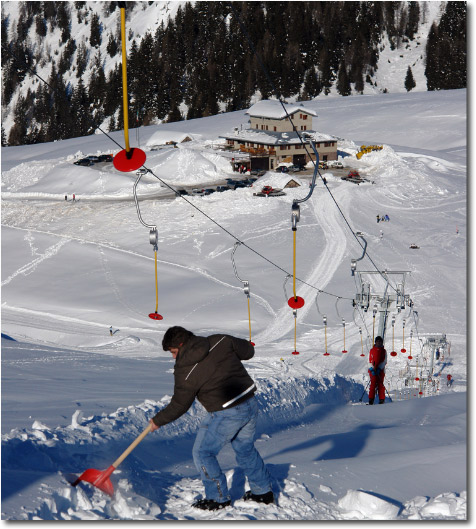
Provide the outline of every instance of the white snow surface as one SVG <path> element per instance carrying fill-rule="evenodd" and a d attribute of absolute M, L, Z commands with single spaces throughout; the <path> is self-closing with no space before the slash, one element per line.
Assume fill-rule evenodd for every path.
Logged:
<path fill-rule="evenodd" d="M 132 191 L 137 175 L 117 172 L 111 163 L 79 168 L 72 162 L 84 155 L 118 152 L 112 140 L 102 135 L 51 143 L 2 149 L 2 300 L 2 520 L 321 520 L 465 520 L 467 516 L 467 422 L 466 313 L 467 295 L 466 90 L 453 91 L 319 99 L 305 104 L 318 113 L 318 129 L 338 137 L 339 160 L 374 183 L 353 184 L 342 180 L 332 168 L 325 173 L 331 196 L 319 179 L 311 198 L 302 205 L 297 231 L 296 290 L 306 300 L 296 318 L 296 356 L 294 338 L 295 321 L 284 295 L 291 296 L 292 280 L 285 283 L 286 273 L 293 273 L 291 203 L 308 194 L 310 175 L 295 174 L 304 185 L 286 190 L 285 196 L 266 198 L 252 196 L 261 185 L 198 197 L 177 197 L 167 186 L 209 186 L 233 175 L 229 160 L 213 147 L 221 134 L 247 122 L 245 111 L 177 123 L 140 128 L 137 136 L 146 153 L 148 172 L 137 186 L 142 219 L 158 228 L 158 322 L 147 317 L 155 308 L 154 254 L 147 228 L 139 221 Z M 224 332 L 249 339 L 247 301 L 232 266 L 231 255 L 236 239 L 246 244 L 238 247 L 234 257 L 239 276 L 250 281 L 251 328 L 257 354 L 245 365 L 257 384 L 260 410 L 256 445 L 272 473 L 276 504 L 268 506 L 240 500 L 248 485 L 229 447 L 218 457 L 228 478 L 233 505 L 219 512 L 202 512 L 190 507 L 204 492 L 190 453 L 204 409 L 197 402 L 182 418 L 147 436 L 110 477 L 116 493 L 112 499 L 85 482 L 73 488 L 68 481 L 88 468 L 106 470 L 145 427 L 151 417 L 170 401 L 173 390 L 173 361 L 160 344 L 167 327 L 180 324 L 200 335 Z M 387 326 L 386 348 L 399 354 L 388 357 L 386 385 L 389 396 L 384 405 L 366 406 L 367 356 L 373 333 L 372 311 L 353 310 L 352 301 L 357 289 L 349 264 L 363 253 L 338 210 L 336 201 L 353 230 L 365 233 L 368 254 L 380 270 L 409 270 L 404 289 L 414 302 L 413 310 L 396 313 L 394 332 Z M 401 374 L 407 366 L 424 365 L 422 344 L 427 336 L 445 333 L 452 351 L 433 365 L 434 388 L 419 395 L 420 386 L 405 388 Z M 154 134 L 168 131 L 189 134 L 193 141 L 155 151 L 143 147 Z M 382 150 L 354 158 L 360 144 L 384 146 Z M 374 270 L 368 257 L 358 262 L 357 271 Z M 379 276 L 371 276 L 372 292 L 383 288 Z M 376 215 L 389 214 L 390 222 L 376 224 Z M 275 174 L 267 173 L 261 182 L 275 182 Z M 112 136 L 122 144 L 121 132 Z"/>

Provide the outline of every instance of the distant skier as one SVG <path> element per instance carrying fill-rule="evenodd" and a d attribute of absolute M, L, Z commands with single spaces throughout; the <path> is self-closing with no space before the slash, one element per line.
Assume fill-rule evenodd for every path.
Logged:
<path fill-rule="evenodd" d="M 380 239 L 383 239 L 383 232 L 384 231 L 380 230 Z"/>
<path fill-rule="evenodd" d="M 452 376 L 453 375 L 449 374 L 447 376 L 447 386 L 451 386 L 453 382 Z"/>
<path fill-rule="evenodd" d="M 376 219 L 377 217 L 377 223 L 381 222 L 380 221 L 380 215 L 377 215 Z"/>
<path fill-rule="evenodd" d="M 65 201 L 67 201 L 67 195 L 65 195 Z"/>
<path fill-rule="evenodd" d="M 112 325 L 109 330 L 110 332 L 110 336 L 113 336 L 113 330 Z"/>
<path fill-rule="evenodd" d="M 205 498 L 194 502 L 192 506 L 204 510 L 219 510 L 232 504 L 226 478 L 217 459 L 218 453 L 230 442 L 238 463 L 247 477 L 251 489 L 244 494 L 243 499 L 266 504 L 274 503 L 270 474 L 254 444 L 258 411 L 258 405 L 254 395 L 257 387 L 241 362 L 254 357 L 254 348 L 249 341 L 224 334 L 217 334 L 206 337 L 197 336 L 182 327 L 174 326 L 165 332 L 162 342 L 163 351 L 170 351 L 175 360 L 174 377 L 174 393 L 169 404 L 159 411 L 150 421 L 152 432 L 186 414 L 196 397 L 208 412 L 202 420 L 193 448 L 193 458 L 205 488 Z"/>
<path fill-rule="evenodd" d="M 75 196 L 75 194 L 73 194 L 73 196 L 72 201 L 75 202 L 76 201 Z"/>
<path fill-rule="evenodd" d="M 385 216 L 385 221 L 390 221 L 390 219 L 387 213 Z"/>
<path fill-rule="evenodd" d="M 376 387 L 378 388 L 379 404 L 383 404 L 385 400 L 385 388 L 384 384 L 385 372 L 385 368 L 387 360 L 387 354 L 384 346 L 382 337 L 378 336 L 375 339 L 375 343 L 369 354 L 369 362 L 371 365 L 368 371 L 370 376 L 369 400 L 369 404 L 373 405 L 375 397 Z"/>

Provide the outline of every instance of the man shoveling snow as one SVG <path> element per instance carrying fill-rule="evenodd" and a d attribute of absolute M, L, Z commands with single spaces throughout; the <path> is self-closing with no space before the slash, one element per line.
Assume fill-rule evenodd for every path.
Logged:
<path fill-rule="evenodd" d="M 235 453 L 237 462 L 246 474 L 251 489 L 245 493 L 243 499 L 267 504 L 274 503 L 270 474 L 254 445 L 258 408 L 254 394 L 256 386 L 241 362 L 254 357 L 254 348 L 249 341 L 227 335 L 212 335 L 207 338 L 198 336 L 183 328 L 177 326 L 167 329 L 162 342 L 163 350 L 171 352 L 175 361 L 174 378 L 174 393 L 170 403 L 150 420 L 151 432 L 173 421 L 185 414 L 197 397 L 208 413 L 201 423 L 193 448 L 193 458 L 205 488 L 205 498 L 194 503 L 193 507 L 205 510 L 216 510 L 232 505 L 225 476 L 217 460 L 217 455 L 226 444 L 230 442 Z"/>

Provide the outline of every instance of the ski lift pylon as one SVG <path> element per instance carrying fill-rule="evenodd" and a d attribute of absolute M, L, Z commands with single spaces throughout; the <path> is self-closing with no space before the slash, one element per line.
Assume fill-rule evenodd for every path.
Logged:
<path fill-rule="evenodd" d="M 128 115 L 127 77 L 127 56 L 126 51 L 125 2 L 120 2 L 121 24 L 122 63 L 123 106 L 125 149 L 114 155 L 113 164 L 116 169 L 122 172 L 130 172 L 138 169 L 143 166 L 146 160 L 145 152 L 138 148 L 131 148 L 129 144 Z"/>

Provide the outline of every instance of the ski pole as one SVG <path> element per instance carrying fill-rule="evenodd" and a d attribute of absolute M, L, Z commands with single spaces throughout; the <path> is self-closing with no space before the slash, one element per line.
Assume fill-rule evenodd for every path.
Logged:
<path fill-rule="evenodd" d="M 368 387 L 369 387 L 370 381 L 371 380 L 369 380 L 365 389 L 364 390 L 364 391 L 360 399 L 359 398 L 359 402 L 362 402 L 364 396 L 366 392 Z"/>

